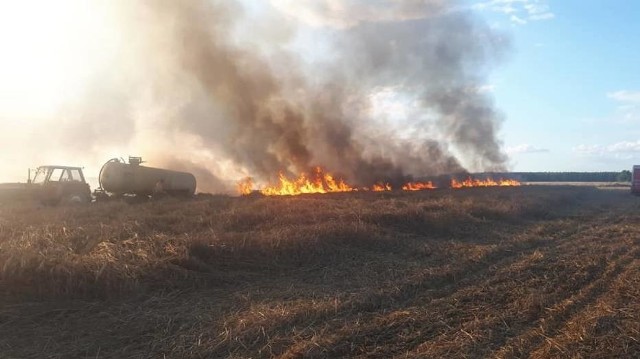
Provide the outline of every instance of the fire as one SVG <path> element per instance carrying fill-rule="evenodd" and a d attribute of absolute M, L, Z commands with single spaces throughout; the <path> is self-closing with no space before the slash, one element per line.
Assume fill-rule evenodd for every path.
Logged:
<path fill-rule="evenodd" d="M 317 167 L 314 172 L 310 175 L 303 173 L 296 178 L 289 178 L 284 174 L 280 172 L 277 184 L 272 184 L 260 190 L 263 195 L 271 196 L 282 195 L 298 195 L 303 194 L 326 193 L 348 192 L 357 190 L 340 179 L 336 179 L 332 174 L 324 172 L 322 168 Z M 253 181 L 249 178 L 239 182 L 237 187 L 239 193 L 244 195 L 249 194 L 253 191 Z"/>
<path fill-rule="evenodd" d="M 405 191 L 416 191 L 432 189 L 436 189 L 437 187 L 430 181 L 426 182 L 410 182 L 404 185 L 402 188 Z"/>
<path fill-rule="evenodd" d="M 254 185 L 252 177 L 248 177 L 243 180 L 237 183 L 237 191 L 242 195 L 249 195 L 253 191 L 253 187 Z"/>
<path fill-rule="evenodd" d="M 326 171 L 320 167 L 316 167 L 311 174 L 303 173 L 296 178 L 289 178 L 284 173 L 280 173 L 277 182 L 258 190 L 259 193 L 269 196 L 334 193 L 343 192 L 364 191 L 381 192 L 394 190 L 391 184 L 384 182 L 379 182 L 369 187 L 355 187 L 348 184 L 343 180 Z M 488 179 L 483 180 L 470 178 L 461 181 L 454 179 L 451 180 L 450 187 L 455 189 L 473 187 L 514 186 L 521 186 L 520 182 L 510 179 L 502 179 L 498 180 Z M 400 188 L 405 191 L 409 191 L 432 190 L 437 188 L 431 180 L 426 182 L 408 182 Z M 238 192 L 243 195 L 248 195 L 254 192 L 254 182 L 252 178 L 248 177 L 238 183 L 237 188 Z"/>
<path fill-rule="evenodd" d="M 457 189 L 461 188 L 480 187 L 508 186 L 520 186 L 521 184 L 519 181 L 511 179 L 502 179 L 498 180 L 488 179 L 483 180 L 477 179 L 473 179 L 470 177 L 462 181 L 459 181 L 455 179 L 451 179 L 451 188 Z"/>
<path fill-rule="evenodd" d="M 521 186 L 521 184 L 519 181 L 511 179 L 501 179 L 499 182 L 499 186 Z"/>
<path fill-rule="evenodd" d="M 386 183 L 376 183 L 378 184 L 374 184 L 371 188 L 371 191 L 377 192 L 390 191 L 392 190 L 392 188 L 390 184 Z"/>

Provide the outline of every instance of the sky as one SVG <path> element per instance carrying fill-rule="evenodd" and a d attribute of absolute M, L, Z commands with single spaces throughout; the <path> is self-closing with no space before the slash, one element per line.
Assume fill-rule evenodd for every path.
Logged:
<path fill-rule="evenodd" d="M 462 0 L 454 11 L 471 12 L 509 40 L 509 46 L 496 66 L 492 66 L 479 90 L 489 94 L 501 116 L 498 138 L 509 157 L 509 169 L 513 171 L 621 171 L 640 163 L 640 47 L 636 44 L 640 34 L 640 2 L 629 0 Z M 128 84 L 129 78 L 110 66 L 127 50 L 125 39 L 112 31 L 114 13 L 108 10 L 108 1 L 87 2 L 76 0 L 55 2 L 34 0 L 0 1 L 0 167 L 0 182 L 22 180 L 27 169 L 47 161 L 86 166 L 89 173 L 96 172 L 103 159 L 137 153 L 155 143 L 133 143 L 123 147 L 102 144 L 90 131 L 75 147 L 78 152 L 92 153 L 78 161 L 69 161 L 68 153 L 58 150 L 55 126 L 43 132 L 44 124 L 51 124 L 52 114 L 73 110 L 69 105 L 92 86 L 86 85 L 106 78 L 110 85 Z M 442 0 L 273 0 L 262 2 L 239 0 L 245 7 L 250 18 L 270 9 L 294 16 L 299 33 L 291 47 L 310 64 L 328 55 L 321 39 L 323 33 L 347 28 L 361 22 L 404 18 L 410 20 L 427 16 Z M 372 95 L 372 109 L 392 109 L 396 114 L 412 113 L 384 92 Z M 285 26 L 283 32 L 265 31 L 259 35 L 281 38 L 290 36 Z M 110 131 L 126 131 L 107 121 L 98 128 Z M 338 10 L 349 13 L 349 17 L 338 17 Z M 268 19 L 258 25 L 270 28 Z M 100 111 L 109 111 L 108 102 Z M 105 118 L 111 113 L 98 113 Z"/>
<path fill-rule="evenodd" d="M 640 36 L 640 2 L 616 0 L 612 1 L 495 0 L 469 3 L 494 27 L 508 33 L 512 41 L 512 49 L 506 61 L 492 73 L 487 85 L 493 93 L 497 107 L 505 114 L 501 135 L 515 171 L 619 171 L 640 163 L 640 47 L 636 41 Z"/>

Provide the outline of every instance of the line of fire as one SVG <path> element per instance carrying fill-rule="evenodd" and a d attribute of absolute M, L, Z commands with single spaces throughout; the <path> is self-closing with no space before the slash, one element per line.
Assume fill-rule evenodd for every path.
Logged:
<path fill-rule="evenodd" d="M 387 182 L 379 182 L 369 186 L 353 186 L 320 167 L 316 167 L 312 173 L 302 173 L 294 178 L 286 176 L 283 172 L 279 174 L 277 182 L 269 184 L 261 188 L 257 188 L 252 178 L 248 177 L 238 182 L 237 187 L 238 194 L 249 195 L 257 193 L 268 196 L 279 196 L 309 194 L 317 194 L 351 192 L 382 192 L 398 190 L 408 191 L 432 190 L 443 187 L 437 185 L 432 181 L 411 181 L 395 187 Z M 446 187 L 454 189 L 485 187 L 512 187 L 522 185 L 518 180 L 512 179 L 473 178 L 469 176 L 465 179 L 452 178 Z"/>

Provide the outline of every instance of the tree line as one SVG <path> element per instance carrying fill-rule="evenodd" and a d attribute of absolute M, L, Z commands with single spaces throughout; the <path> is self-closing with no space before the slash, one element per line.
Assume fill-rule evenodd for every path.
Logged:
<path fill-rule="evenodd" d="M 498 173 L 493 173 L 481 174 L 484 175 L 500 178 L 511 178 L 526 182 L 631 182 L 631 171 L 627 170 L 624 170 L 619 172 L 520 172 Z"/>

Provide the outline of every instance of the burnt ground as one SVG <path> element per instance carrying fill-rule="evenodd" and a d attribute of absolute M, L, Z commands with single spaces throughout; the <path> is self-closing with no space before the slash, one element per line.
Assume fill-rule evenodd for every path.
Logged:
<path fill-rule="evenodd" d="M 141 204 L 99 203 L 90 206 L 47 208 L 23 204 L 0 204 L 0 358 L 55 358 L 380 357 L 490 357 L 579 358 L 640 357 L 640 198 L 629 195 L 627 190 L 584 187 L 526 186 L 517 188 L 491 188 L 400 193 L 367 193 L 268 198 L 203 197 L 190 201 L 166 200 Z"/>

